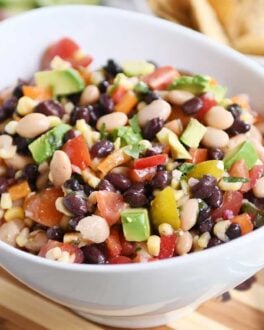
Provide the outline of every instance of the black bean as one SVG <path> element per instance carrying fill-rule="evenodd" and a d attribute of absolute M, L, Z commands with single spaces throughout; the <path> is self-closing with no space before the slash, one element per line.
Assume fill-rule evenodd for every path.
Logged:
<path fill-rule="evenodd" d="M 90 186 L 87 184 L 85 184 L 83 188 L 84 188 L 84 193 L 88 196 L 95 190 Z"/>
<path fill-rule="evenodd" d="M 66 143 L 67 141 L 72 139 L 78 136 L 78 132 L 71 129 L 72 130 L 67 131 L 64 136 L 63 138 L 63 142 Z"/>
<path fill-rule="evenodd" d="M 231 127 L 226 130 L 226 132 L 230 135 L 235 135 L 245 133 L 249 131 L 251 127 L 251 125 L 239 119 L 236 119 Z"/>
<path fill-rule="evenodd" d="M 78 217 L 71 218 L 68 223 L 69 229 L 70 230 L 76 230 L 76 227 L 81 219 L 83 219 L 83 216 L 76 216 Z"/>
<path fill-rule="evenodd" d="M 224 157 L 224 153 L 221 149 L 217 148 L 211 148 L 209 149 L 208 150 L 208 158 L 214 160 L 222 160 Z"/>
<path fill-rule="evenodd" d="M 103 115 L 102 107 L 100 105 L 96 104 L 94 105 L 88 105 L 87 108 L 89 109 L 90 119 L 90 124 L 93 126 L 95 126 L 99 117 Z"/>
<path fill-rule="evenodd" d="M 29 150 L 28 147 L 29 141 L 27 139 L 22 137 L 18 135 L 15 135 L 13 138 L 13 142 L 17 147 L 17 152 L 20 154 L 25 155 L 29 154 Z"/>
<path fill-rule="evenodd" d="M 106 94 L 102 94 L 101 96 L 100 94 L 99 104 L 101 107 L 103 112 L 108 114 L 113 112 L 114 110 L 114 104 L 113 100 L 110 96 Z"/>
<path fill-rule="evenodd" d="M 156 118 L 151 119 L 153 120 L 148 121 L 146 125 L 144 127 L 142 131 L 143 137 L 146 139 L 150 140 L 154 139 L 156 135 L 162 128 L 164 124 L 164 120 L 158 117 Z"/>
<path fill-rule="evenodd" d="M 163 153 L 163 146 L 160 144 L 157 143 L 153 144 L 151 148 L 147 149 L 145 153 L 145 156 L 152 156 Z"/>
<path fill-rule="evenodd" d="M 182 109 L 185 114 L 189 115 L 193 115 L 197 113 L 202 109 L 203 105 L 203 104 L 202 100 L 198 97 L 193 97 L 193 98 L 187 101 L 182 105 Z"/>
<path fill-rule="evenodd" d="M 65 110 L 61 103 L 57 102 L 59 101 L 52 100 L 48 100 L 46 101 L 41 102 L 34 108 L 34 112 L 41 113 L 47 116 L 56 116 L 60 118 L 62 118 L 65 113 Z"/>
<path fill-rule="evenodd" d="M 169 185 L 171 181 L 171 173 L 165 170 L 162 170 L 157 172 L 151 182 L 151 185 L 156 189 L 162 189 Z"/>
<path fill-rule="evenodd" d="M 100 82 L 98 86 L 100 92 L 102 93 L 106 93 L 107 89 L 109 85 L 109 82 L 106 80 L 104 80 Z"/>
<path fill-rule="evenodd" d="M 71 114 L 71 116 L 70 121 L 71 125 L 75 125 L 77 120 L 84 119 L 86 123 L 89 123 L 90 119 L 90 107 L 88 106 L 78 106 L 74 108 Z"/>
<path fill-rule="evenodd" d="M 140 184 L 133 184 L 123 195 L 125 202 L 129 203 L 132 207 L 140 207 L 145 205 L 148 201 L 148 199 L 145 193 L 144 185 Z"/>
<path fill-rule="evenodd" d="M 149 104 L 155 100 L 159 99 L 160 98 L 156 93 L 152 91 L 148 91 L 145 95 L 143 99 L 144 102 L 148 104 Z"/>
<path fill-rule="evenodd" d="M 232 115 L 235 120 L 240 118 L 241 112 L 242 111 L 241 107 L 237 104 L 233 103 L 235 104 L 232 104 L 228 106 L 227 105 L 227 110 L 231 112 Z"/>
<path fill-rule="evenodd" d="M 251 277 L 245 281 L 241 283 L 241 284 L 234 288 L 237 290 L 242 291 L 244 291 L 249 290 L 252 286 L 255 281 L 256 283 L 256 278 L 257 277 L 253 276 Z"/>
<path fill-rule="evenodd" d="M 47 233 L 46 231 L 48 239 L 57 241 L 62 242 L 63 240 L 64 233 L 62 229 L 60 227 L 54 226 L 55 227 L 48 228 Z"/>
<path fill-rule="evenodd" d="M 15 111 L 17 104 L 17 98 L 13 97 L 9 98 L 11 99 L 6 100 L 2 106 L 0 108 L 0 121 L 2 121 L 12 116 Z"/>
<path fill-rule="evenodd" d="M 211 231 L 213 227 L 213 222 L 211 218 L 211 217 L 206 218 L 202 219 L 199 219 L 199 216 L 197 222 L 197 227 L 199 234 L 202 234 L 206 232 L 211 232 Z"/>
<path fill-rule="evenodd" d="M 109 181 L 116 189 L 121 191 L 122 192 L 123 192 L 130 188 L 131 184 L 132 184 L 130 179 L 126 176 L 122 174 L 116 173 L 110 173 L 106 175 L 105 179 Z"/>
<path fill-rule="evenodd" d="M 8 180 L 6 178 L 0 177 L 0 194 L 1 194 L 7 191 L 8 185 Z"/>
<path fill-rule="evenodd" d="M 109 59 L 106 64 L 103 68 L 107 74 L 111 76 L 111 77 L 115 77 L 117 74 L 122 72 L 123 71 L 121 67 L 120 68 L 119 64 L 114 61 L 115 60 Z"/>
<path fill-rule="evenodd" d="M 213 238 L 209 238 L 211 239 L 209 240 L 207 248 L 209 248 L 217 246 L 223 243 L 224 242 L 219 239 L 215 237 L 211 237 Z"/>
<path fill-rule="evenodd" d="M 69 211 L 70 212 L 75 215 L 80 215 L 84 216 L 88 211 L 87 203 L 85 199 L 82 197 L 75 194 L 70 194 L 66 196 L 65 196 L 63 200 L 63 203 L 64 205 Z"/>
<path fill-rule="evenodd" d="M 215 186 L 215 187 L 211 195 L 206 200 L 207 204 L 211 206 L 213 208 L 217 208 L 221 206 L 223 201 L 223 195 L 219 187 Z"/>
<path fill-rule="evenodd" d="M 213 177 L 209 175 L 205 175 L 198 183 L 191 188 L 191 189 L 193 196 L 193 197 L 202 199 L 209 198 L 212 194 L 213 193 L 216 186 L 216 179 Z"/>
<path fill-rule="evenodd" d="M 81 93 L 79 91 L 78 93 L 74 93 L 69 95 L 67 95 L 67 99 L 75 105 L 79 104 L 80 102 Z"/>
<path fill-rule="evenodd" d="M 98 186 L 99 191 L 100 190 L 104 190 L 112 192 L 116 192 L 116 190 L 114 186 L 109 181 L 105 179 L 102 179 Z"/>
<path fill-rule="evenodd" d="M 91 264 L 105 264 L 106 262 L 106 257 L 102 250 L 96 245 L 98 244 L 91 244 L 93 245 L 88 245 L 81 248 L 83 252 L 84 256 L 84 263 Z"/>
<path fill-rule="evenodd" d="M 98 142 L 93 145 L 90 151 L 91 155 L 93 158 L 96 157 L 100 158 L 105 157 L 111 153 L 114 149 L 114 145 L 111 141 L 107 140 L 103 140 Z"/>
<path fill-rule="evenodd" d="M 73 191 L 82 191 L 83 189 L 83 185 L 79 183 L 79 181 L 75 178 L 71 178 L 65 182 L 64 185 L 65 188 Z"/>
<path fill-rule="evenodd" d="M 23 174 L 28 181 L 32 183 L 36 183 L 35 182 L 39 174 L 38 167 L 36 164 L 27 164 L 23 170 Z"/>
<path fill-rule="evenodd" d="M 226 236 L 227 235 L 229 239 L 232 239 L 230 240 L 237 238 L 241 236 L 241 228 L 239 224 L 234 223 L 232 224 L 228 227 L 228 228 L 226 232 Z"/>
<path fill-rule="evenodd" d="M 24 95 L 22 90 L 22 86 L 28 84 L 28 83 L 24 81 L 19 79 L 17 84 L 12 93 L 12 95 L 18 99 L 20 98 Z"/>

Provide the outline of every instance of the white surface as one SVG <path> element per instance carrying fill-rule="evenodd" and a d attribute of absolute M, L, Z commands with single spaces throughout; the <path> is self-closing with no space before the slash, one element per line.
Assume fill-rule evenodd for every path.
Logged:
<path fill-rule="evenodd" d="M 128 327 L 157 325 L 164 322 L 166 315 L 178 317 L 179 313 L 226 291 L 235 286 L 262 268 L 264 264 L 264 246 L 263 241 L 264 227 L 242 238 L 209 250 L 167 260 L 145 264 L 99 266 L 95 265 L 67 265 L 39 258 L 8 246 L 0 241 L 0 264 L 12 274 L 30 287 L 52 299 L 72 308 L 86 316 L 92 314 L 92 318 L 101 321 L 105 315 L 104 324 Z M 48 44 L 62 36 L 71 36 L 83 45 L 86 51 L 94 55 L 96 65 L 102 64 L 109 56 L 118 60 L 129 58 L 152 59 L 162 64 L 170 64 L 193 72 L 210 74 L 216 77 L 219 82 L 228 85 L 232 93 L 247 92 L 251 95 L 254 107 L 260 111 L 264 109 L 264 71 L 259 65 L 225 47 L 219 45 L 198 34 L 171 23 L 145 16 L 106 8 L 77 6 L 69 7 L 48 8 L 25 14 L 0 24 L 0 88 L 12 83 L 19 77 L 28 77 L 37 69 L 40 56 Z"/>

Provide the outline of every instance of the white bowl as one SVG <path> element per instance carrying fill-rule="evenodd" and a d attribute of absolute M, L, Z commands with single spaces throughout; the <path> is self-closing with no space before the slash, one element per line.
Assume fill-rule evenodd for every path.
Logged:
<path fill-rule="evenodd" d="M 146 264 L 118 265 L 103 266 L 97 265 L 70 265 L 57 263 L 28 254 L 0 242 L 0 264 L 18 279 L 40 293 L 71 308 L 82 315 L 103 324 L 127 328 L 153 326 L 163 324 L 184 314 L 195 308 L 201 303 L 234 287 L 261 269 L 264 264 L 264 246 L 263 241 L 264 227 L 250 234 L 219 247 L 181 257 Z M 76 6 L 68 7 L 55 7 L 33 11 L 0 24 L 0 88 L 13 83 L 18 77 L 23 78 L 30 76 L 38 67 L 40 56 L 45 48 L 53 41 L 63 36 L 70 36 L 77 40 L 88 52 L 94 56 L 96 65 L 104 63 L 107 58 L 122 59 L 152 59 L 161 64 L 170 64 L 192 72 L 210 74 L 218 79 L 223 84 L 228 86 L 230 93 L 249 92 L 255 110 L 264 110 L 264 70 L 258 65 L 228 48 L 221 46 L 197 33 L 162 20 L 124 11 L 96 7 Z"/>

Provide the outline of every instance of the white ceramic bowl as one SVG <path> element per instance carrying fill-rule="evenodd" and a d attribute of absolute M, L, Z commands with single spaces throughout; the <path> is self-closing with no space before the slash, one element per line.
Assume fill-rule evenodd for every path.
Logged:
<path fill-rule="evenodd" d="M 25 284 L 42 294 L 73 309 L 82 315 L 91 319 L 108 325 L 124 327 L 143 327 L 159 325 L 181 316 L 205 301 L 230 289 L 246 279 L 262 268 L 264 264 L 264 227 L 250 234 L 219 247 L 177 258 L 147 264 L 117 265 L 102 266 L 92 265 L 70 265 L 57 263 L 28 254 L 0 242 L 0 264 L 8 271 Z M 107 58 L 124 59 L 152 59 L 161 64 L 170 64 L 193 72 L 210 74 L 229 87 L 230 93 L 248 92 L 251 97 L 254 108 L 259 111 L 264 110 L 264 70 L 258 65 L 228 48 L 218 45 L 199 34 L 162 20 L 128 12 L 95 7 L 71 6 L 44 9 L 33 11 L 0 24 L 0 88 L 13 83 L 18 77 L 25 78 L 37 69 L 40 57 L 47 44 L 63 36 L 70 36 L 77 40 L 84 47 L 86 51 L 94 56 L 96 65 L 104 63 Z"/>

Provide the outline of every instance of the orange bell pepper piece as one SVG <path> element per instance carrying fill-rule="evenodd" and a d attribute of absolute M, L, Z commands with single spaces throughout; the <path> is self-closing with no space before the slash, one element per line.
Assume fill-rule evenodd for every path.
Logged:
<path fill-rule="evenodd" d="M 123 96 L 121 100 L 115 107 L 115 111 L 120 112 L 127 114 L 135 107 L 138 102 L 138 100 L 134 92 L 132 91 L 127 91 L 125 95 Z"/>
<path fill-rule="evenodd" d="M 132 158 L 121 149 L 115 151 L 109 155 L 99 164 L 97 168 L 104 176 L 115 167 L 116 167 L 127 162 Z"/>
<path fill-rule="evenodd" d="M 208 158 L 208 150 L 204 148 L 190 148 L 189 152 L 193 158 L 189 161 L 194 164 L 198 164 L 198 163 L 206 161 Z"/>
<path fill-rule="evenodd" d="M 244 235 L 252 231 L 253 231 L 253 225 L 251 219 L 251 218 L 247 213 L 243 213 L 245 214 L 238 215 L 234 217 L 231 221 L 233 223 L 239 224 L 241 229 L 241 234 Z"/>
<path fill-rule="evenodd" d="M 22 86 L 22 89 L 24 96 L 30 97 L 32 99 L 40 101 L 43 101 L 52 99 L 52 92 L 51 88 L 45 87 L 35 86 L 31 86 L 26 85 Z"/>
<path fill-rule="evenodd" d="M 21 182 L 16 184 L 12 186 L 8 189 L 9 194 L 10 193 L 12 201 L 13 201 L 26 197 L 31 191 L 30 187 L 27 181 L 23 181 Z"/>

